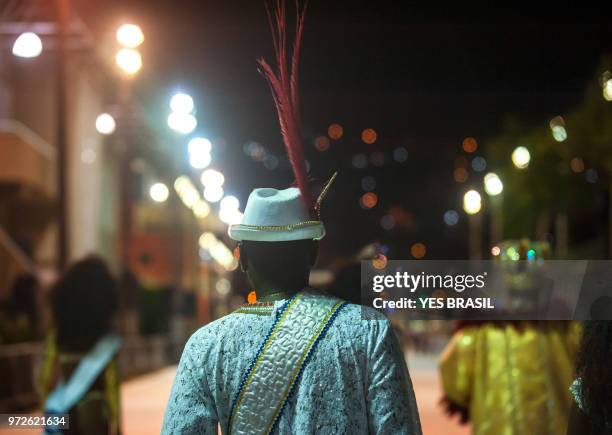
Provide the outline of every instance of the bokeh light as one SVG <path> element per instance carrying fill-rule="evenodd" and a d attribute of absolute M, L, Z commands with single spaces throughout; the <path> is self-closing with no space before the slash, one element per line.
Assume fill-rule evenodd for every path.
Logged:
<path fill-rule="evenodd" d="M 264 158 L 263 163 L 264 167 L 269 170 L 273 170 L 277 168 L 279 164 L 279 161 L 277 157 L 269 154 Z"/>
<path fill-rule="evenodd" d="M 391 214 L 387 214 L 382 217 L 380 223 L 381 227 L 386 230 L 390 230 L 394 228 L 396 223 L 394 218 Z"/>
<path fill-rule="evenodd" d="M 197 126 L 197 122 L 196 118 L 192 115 L 188 113 L 173 112 L 169 114 L 167 121 L 169 127 L 173 130 L 182 134 L 187 134 L 192 132 Z"/>
<path fill-rule="evenodd" d="M 203 169 L 207 167 L 211 162 L 211 155 L 208 153 L 189 153 L 189 161 L 190 165 L 195 169 Z"/>
<path fill-rule="evenodd" d="M 199 137 L 195 137 L 189 141 L 188 146 L 188 153 L 210 153 L 212 148 L 212 144 L 210 140 L 206 138 Z"/>
<path fill-rule="evenodd" d="M 324 136 L 319 136 L 315 138 L 314 143 L 315 148 L 319 151 L 326 151 L 330 146 L 330 141 L 328 137 Z"/>
<path fill-rule="evenodd" d="M 204 198 L 208 201 L 212 203 L 218 202 L 223 197 L 224 193 L 223 188 L 219 185 L 210 185 L 205 187 L 203 194 Z"/>
<path fill-rule="evenodd" d="M 581 173 L 583 171 L 585 167 L 583 159 L 579 157 L 574 157 L 570 162 L 570 166 L 573 172 L 577 173 Z"/>
<path fill-rule="evenodd" d="M 159 182 L 154 184 L 150 187 L 149 194 L 152 200 L 159 203 L 165 202 L 169 196 L 169 188 L 164 184 Z"/>
<path fill-rule="evenodd" d="M 206 218 L 210 213 L 211 210 L 209 205 L 206 201 L 202 200 L 198 200 L 192 208 L 192 210 L 194 214 L 197 218 L 202 219 Z"/>
<path fill-rule="evenodd" d="M 485 158 L 481 157 L 482 156 L 477 156 L 472 160 L 471 165 L 473 170 L 477 172 L 481 172 L 485 170 L 487 165 L 486 162 Z"/>
<path fill-rule="evenodd" d="M 384 269 L 387 265 L 388 261 L 387 257 L 384 254 L 380 253 L 372 260 L 372 264 L 374 268 L 380 270 Z"/>
<path fill-rule="evenodd" d="M 593 168 L 589 168 L 585 173 L 585 178 L 587 182 L 593 184 L 597 182 L 599 177 L 598 176 L 597 170 Z"/>
<path fill-rule="evenodd" d="M 603 96 L 606 101 L 612 101 L 612 79 L 609 79 L 604 83 L 603 88 Z"/>
<path fill-rule="evenodd" d="M 212 146 L 211 141 L 208 139 L 200 137 L 197 137 L 190 140 L 188 144 L 189 160 L 190 165 L 195 169 L 203 169 L 207 167 L 211 162 L 212 158 L 210 153 Z"/>
<path fill-rule="evenodd" d="M 223 222 L 229 225 L 238 224 L 242 222 L 243 215 L 240 211 L 236 209 L 232 209 L 222 208 L 219 212 L 219 219 Z"/>
<path fill-rule="evenodd" d="M 499 256 L 501 252 L 501 250 L 499 246 L 493 246 L 491 249 L 491 255 L 497 257 L 495 256 Z"/>
<path fill-rule="evenodd" d="M 376 194 L 372 192 L 368 192 L 361 196 L 360 203 L 362 207 L 362 208 L 369 209 L 370 209 L 376 206 L 378 202 L 378 198 Z"/>
<path fill-rule="evenodd" d="M 110 114 L 106 113 L 102 113 L 96 118 L 95 125 L 97 131 L 102 134 L 106 135 L 110 135 L 115 131 L 116 127 L 116 123 L 114 119 Z"/>
<path fill-rule="evenodd" d="M 194 109 L 194 103 L 193 98 L 189 95 L 185 93 L 180 92 L 175 94 L 171 97 L 170 104 L 171 111 L 182 114 L 187 114 L 191 113 Z"/>
<path fill-rule="evenodd" d="M 422 259 L 426 254 L 426 246 L 422 243 L 419 242 L 412 245 L 410 251 L 412 256 L 417 259 Z"/>
<path fill-rule="evenodd" d="M 228 209 L 237 210 L 239 207 L 239 201 L 236 197 L 231 195 L 227 195 L 221 200 L 220 204 L 220 208 L 223 209 Z"/>
<path fill-rule="evenodd" d="M 123 72 L 130 76 L 136 74 L 142 67 L 142 57 L 138 51 L 130 48 L 122 48 L 117 52 L 116 59 L 117 64 Z"/>
<path fill-rule="evenodd" d="M 230 281 L 226 278 L 219 278 L 216 283 L 215 285 L 215 289 L 220 295 L 224 296 L 230 293 L 231 289 L 231 285 Z"/>
<path fill-rule="evenodd" d="M 529 150 L 525 146 L 520 146 L 515 148 L 511 156 L 514 166 L 520 169 L 524 169 L 528 167 L 531 158 Z"/>
<path fill-rule="evenodd" d="M 369 144 L 373 144 L 376 142 L 377 138 L 377 134 L 375 130 L 371 128 L 367 128 L 362 131 L 361 138 L 364 143 Z"/>
<path fill-rule="evenodd" d="M 467 153 L 471 153 L 475 152 L 478 148 L 478 145 L 476 139 L 472 137 L 468 137 L 463 140 L 462 146 L 463 150 Z"/>
<path fill-rule="evenodd" d="M 24 58 L 32 58 L 36 57 L 40 55 L 43 49 L 42 41 L 39 36 L 35 33 L 31 32 L 24 32 L 18 36 L 13 45 L 12 49 L 12 53 L 16 56 Z"/>
<path fill-rule="evenodd" d="M 444 223 L 449 226 L 453 226 L 457 224 L 459 220 L 459 214 L 454 210 L 448 210 L 444 213 L 443 217 Z"/>
<path fill-rule="evenodd" d="M 214 169 L 208 169 L 201 174 L 201 181 L 204 187 L 212 187 L 216 186 L 219 187 L 223 185 L 225 180 L 224 175 L 220 172 Z"/>
<path fill-rule="evenodd" d="M 116 38 L 119 43 L 124 46 L 130 48 L 136 48 L 144 42 L 144 35 L 140 27 L 134 24 L 125 24 L 120 26 L 116 33 Z"/>
<path fill-rule="evenodd" d="M 257 302 L 257 298 L 256 293 L 255 291 L 250 291 L 247 296 L 247 300 L 248 304 L 254 304 Z"/>
<path fill-rule="evenodd" d="M 520 254 L 516 248 L 511 246 L 512 247 L 507 248 L 506 252 L 506 256 L 512 260 L 512 261 L 516 261 L 520 260 Z"/>
<path fill-rule="evenodd" d="M 503 184 L 501 180 L 497 174 L 492 172 L 485 175 L 484 180 L 485 192 L 491 196 L 495 196 L 500 194 L 503 190 Z"/>
<path fill-rule="evenodd" d="M 466 169 L 461 167 L 454 169 L 453 176 L 454 180 L 459 183 L 464 183 L 468 178 L 468 173 Z"/>
<path fill-rule="evenodd" d="M 367 192 L 374 190 L 376 187 L 376 180 L 374 177 L 370 176 L 366 176 L 362 178 L 361 183 L 362 189 Z"/>
<path fill-rule="evenodd" d="M 558 142 L 564 142 L 567 138 L 567 132 L 565 128 L 565 121 L 562 116 L 555 116 L 549 123 L 549 124 L 553 138 Z"/>
<path fill-rule="evenodd" d="M 205 232 L 200 236 L 199 241 L 200 248 L 209 252 L 210 255 L 213 259 L 227 270 L 231 271 L 236 269 L 238 265 L 238 261 L 234 257 L 233 252 L 220 240 L 211 232 Z"/>
<path fill-rule="evenodd" d="M 406 148 L 402 147 L 396 147 L 393 152 L 393 158 L 396 162 L 401 163 L 407 161 L 408 157 L 408 152 Z"/>
<path fill-rule="evenodd" d="M 482 202 L 481 195 L 477 191 L 473 190 L 469 190 L 469 191 L 465 193 L 463 200 L 463 207 L 465 212 L 471 215 L 478 213 L 481 209 Z"/>
<path fill-rule="evenodd" d="M 343 128 L 340 124 L 334 123 L 335 124 L 331 124 L 328 128 L 328 137 L 334 140 L 339 140 L 343 135 Z"/>

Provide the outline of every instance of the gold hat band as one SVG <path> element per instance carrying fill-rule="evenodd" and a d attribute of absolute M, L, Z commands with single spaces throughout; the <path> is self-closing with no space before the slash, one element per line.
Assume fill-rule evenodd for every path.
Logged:
<path fill-rule="evenodd" d="M 301 228 L 308 226 L 321 224 L 323 222 L 316 220 L 312 220 L 310 221 L 305 221 L 292 224 L 274 226 L 272 225 L 264 226 L 260 225 L 240 224 L 235 225 L 234 227 L 264 231 L 288 231 Z"/>

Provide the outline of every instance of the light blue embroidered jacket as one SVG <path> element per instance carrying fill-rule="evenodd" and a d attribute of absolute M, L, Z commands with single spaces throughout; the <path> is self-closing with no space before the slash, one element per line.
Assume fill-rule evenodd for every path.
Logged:
<path fill-rule="evenodd" d="M 275 433 L 286 434 L 422 434 L 411 382 L 399 344 L 386 318 L 371 308 L 348 304 L 340 311 L 324 337 L 320 340 L 280 418 Z M 240 313 L 233 313 L 199 329 L 188 341 L 182 355 L 164 418 L 162 434 L 216 434 L 218 423 L 223 434 L 228 434 L 228 418 L 242 378 L 273 323 L 280 301 L 271 316 Z M 363 316 L 373 320 L 362 320 Z"/>

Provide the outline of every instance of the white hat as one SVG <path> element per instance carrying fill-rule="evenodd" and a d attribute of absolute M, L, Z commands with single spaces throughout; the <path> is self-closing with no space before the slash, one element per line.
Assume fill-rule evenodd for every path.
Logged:
<path fill-rule="evenodd" d="M 268 241 L 321 240 L 325 235 L 325 229 L 321 220 L 312 220 L 304 205 L 298 188 L 294 187 L 282 190 L 270 188 L 260 188 L 253 190 L 248 199 L 241 224 L 230 225 L 228 233 L 233 240 Z"/>

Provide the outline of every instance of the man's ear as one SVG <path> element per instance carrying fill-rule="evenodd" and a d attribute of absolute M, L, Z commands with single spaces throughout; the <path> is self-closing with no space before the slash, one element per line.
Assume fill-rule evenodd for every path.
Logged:
<path fill-rule="evenodd" d="M 239 261 L 240 269 L 244 272 L 246 272 L 248 268 L 247 265 L 248 264 L 247 259 L 247 250 L 246 250 L 244 245 L 242 242 L 238 242 L 239 256 Z"/>
<path fill-rule="evenodd" d="M 318 241 L 312 241 L 312 242 L 310 254 L 310 266 L 315 266 L 318 255 Z"/>

